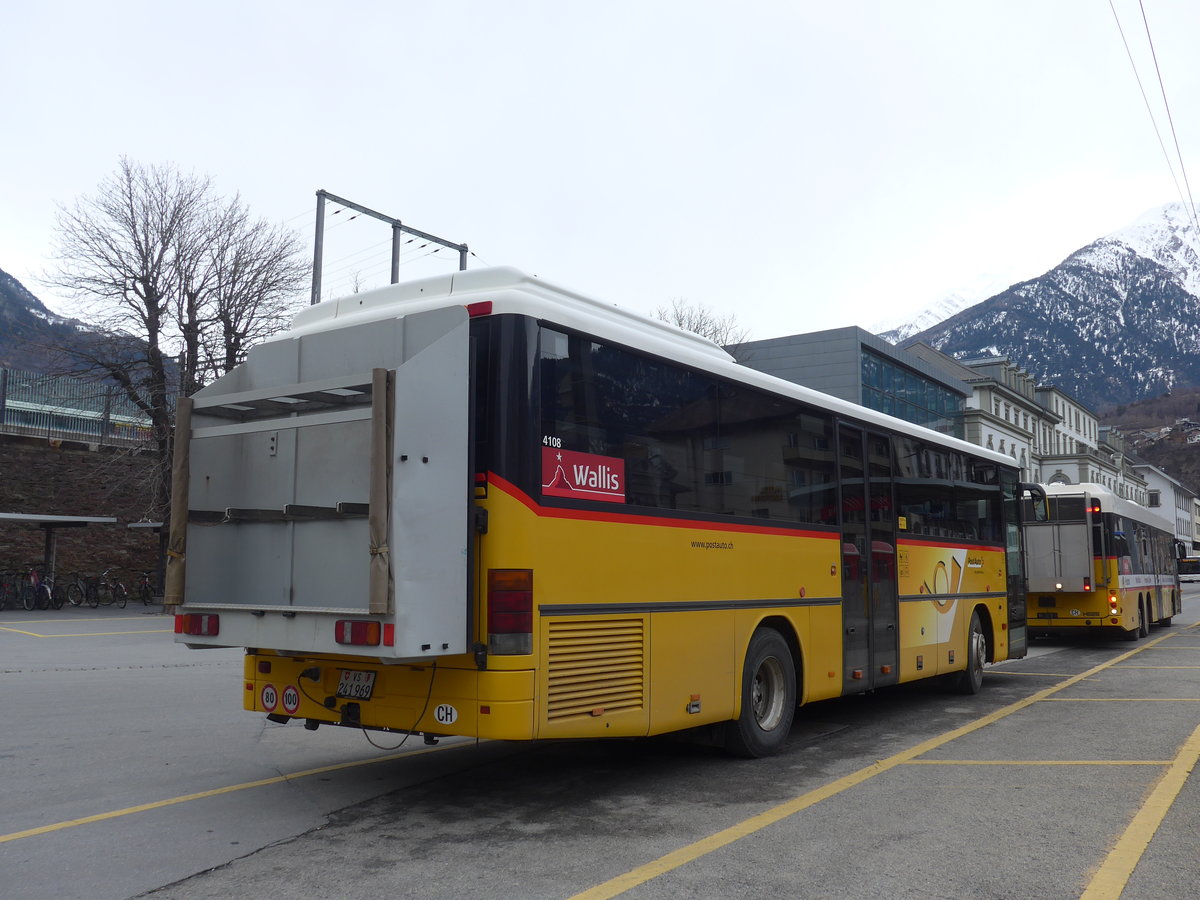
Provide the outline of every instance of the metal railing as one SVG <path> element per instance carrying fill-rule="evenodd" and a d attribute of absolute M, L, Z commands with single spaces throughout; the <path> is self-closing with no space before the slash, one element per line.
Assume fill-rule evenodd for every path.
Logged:
<path fill-rule="evenodd" d="M 151 434 L 150 420 L 114 386 L 67 376 L 58 376 L 15 369 L 0 369 L 0 433 L 40 437 L 52 440 L 68 440 L 115 446 L 137 446 L 149 441 Z"/>

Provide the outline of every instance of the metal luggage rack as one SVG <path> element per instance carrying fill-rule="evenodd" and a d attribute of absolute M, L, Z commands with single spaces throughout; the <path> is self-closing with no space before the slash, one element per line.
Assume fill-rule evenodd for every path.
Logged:
<path fill-rule="evenodd" d="M 288 504 L 281 509 L 229 508 L 223 510 L 189 510 L 188 519 L 190 523 L 205 525 L 230 524 L 295 522 L 363 518 L 369 515 L 369 504 L 360 502 L 340 502 L 331 508 L 306 505 Z"/>
<path fill-rule="evenodd" d="M 317 412 L 325 412 L 354 407 L 369 407 L 373 399 L 373 374 L 367 373 L 357 376 L 297 384 L 281 389 L 277 387 L 251 390 L 211 398 L 193 397 L 193 408 L 196 413 L 226 418 L 239 422 Z"/>
<path fill-rule="evenodd" d="M 369 419 L 386 412 L 375 408 L 376 394 L 382 399 L 388 392 L 388 373 L 381 368 L 368 373 L 283 386 L 268 387 L 211 397 L 194 396 L 188 422 L 193 414 L 232 420 L 229 425 L 200 425 L 190 432 L 195 437 L 241 434 Z M 281 508 L 229 508 L 214 510 L 188 509 L 188 522 L 201 525 L 326 521 L 364 518 L 370 515 L 369 502 L 339 501 L 333 506 L 286 504 Z"/>

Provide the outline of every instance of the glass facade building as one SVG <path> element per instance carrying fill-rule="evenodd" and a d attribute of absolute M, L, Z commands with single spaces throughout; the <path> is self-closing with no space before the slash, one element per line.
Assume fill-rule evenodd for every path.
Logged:
<path fill-rule="evenodd" d="M 743 343 L 727 348 L 741 364 L 764 372 L 952 436 L 964 438 L 964 409 L 972 391 L 971 386 L 926 361 L 858 327 L 850 327 Z"/>
<path fill-rule="evenodd" d="M 861 350 L 861 403 L 866 407 L 944 432 L 961 436 L 961 422 L 964 399 L 961 395 L 914 371 L 865 348 Z"/>

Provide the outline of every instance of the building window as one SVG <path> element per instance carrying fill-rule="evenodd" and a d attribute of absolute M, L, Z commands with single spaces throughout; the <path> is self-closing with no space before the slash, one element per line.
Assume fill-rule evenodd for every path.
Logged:
<path fill-rule="evenodd" d="M 1152 490 L 1148 492 L 1148 498 L 1147 505 L 1150 507 L 1158 507 L 1161 505 L 1160 498 L 1160 492 L 1156 490 Z"/>
<path fill-rule="evenodd" d="M 963 436 L 962 414 L 964 402 L 961 396 L 894 363 L 863 348 L 860 361 L 862 388 L 861 404 L 865 407 L 883 412 L 959 437 Z"/>

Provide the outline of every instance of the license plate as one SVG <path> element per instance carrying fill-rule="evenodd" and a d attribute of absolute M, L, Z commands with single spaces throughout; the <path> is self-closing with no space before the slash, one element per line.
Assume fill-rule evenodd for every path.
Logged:
<path fill-rule="evenodd" d="M 1054 619 L 1058 618 L 1057 613 L 1051 612 L 1038 612 L 1037 618 L 1042 619 Z"/>
<path fill-rule="evenodd" d="M 359 700 L 369 700 L 373 690 L 375 673 L 370 671 L 348 670 L 341 670 L 339 683 L 336 693 L 337 697 Z"/>

